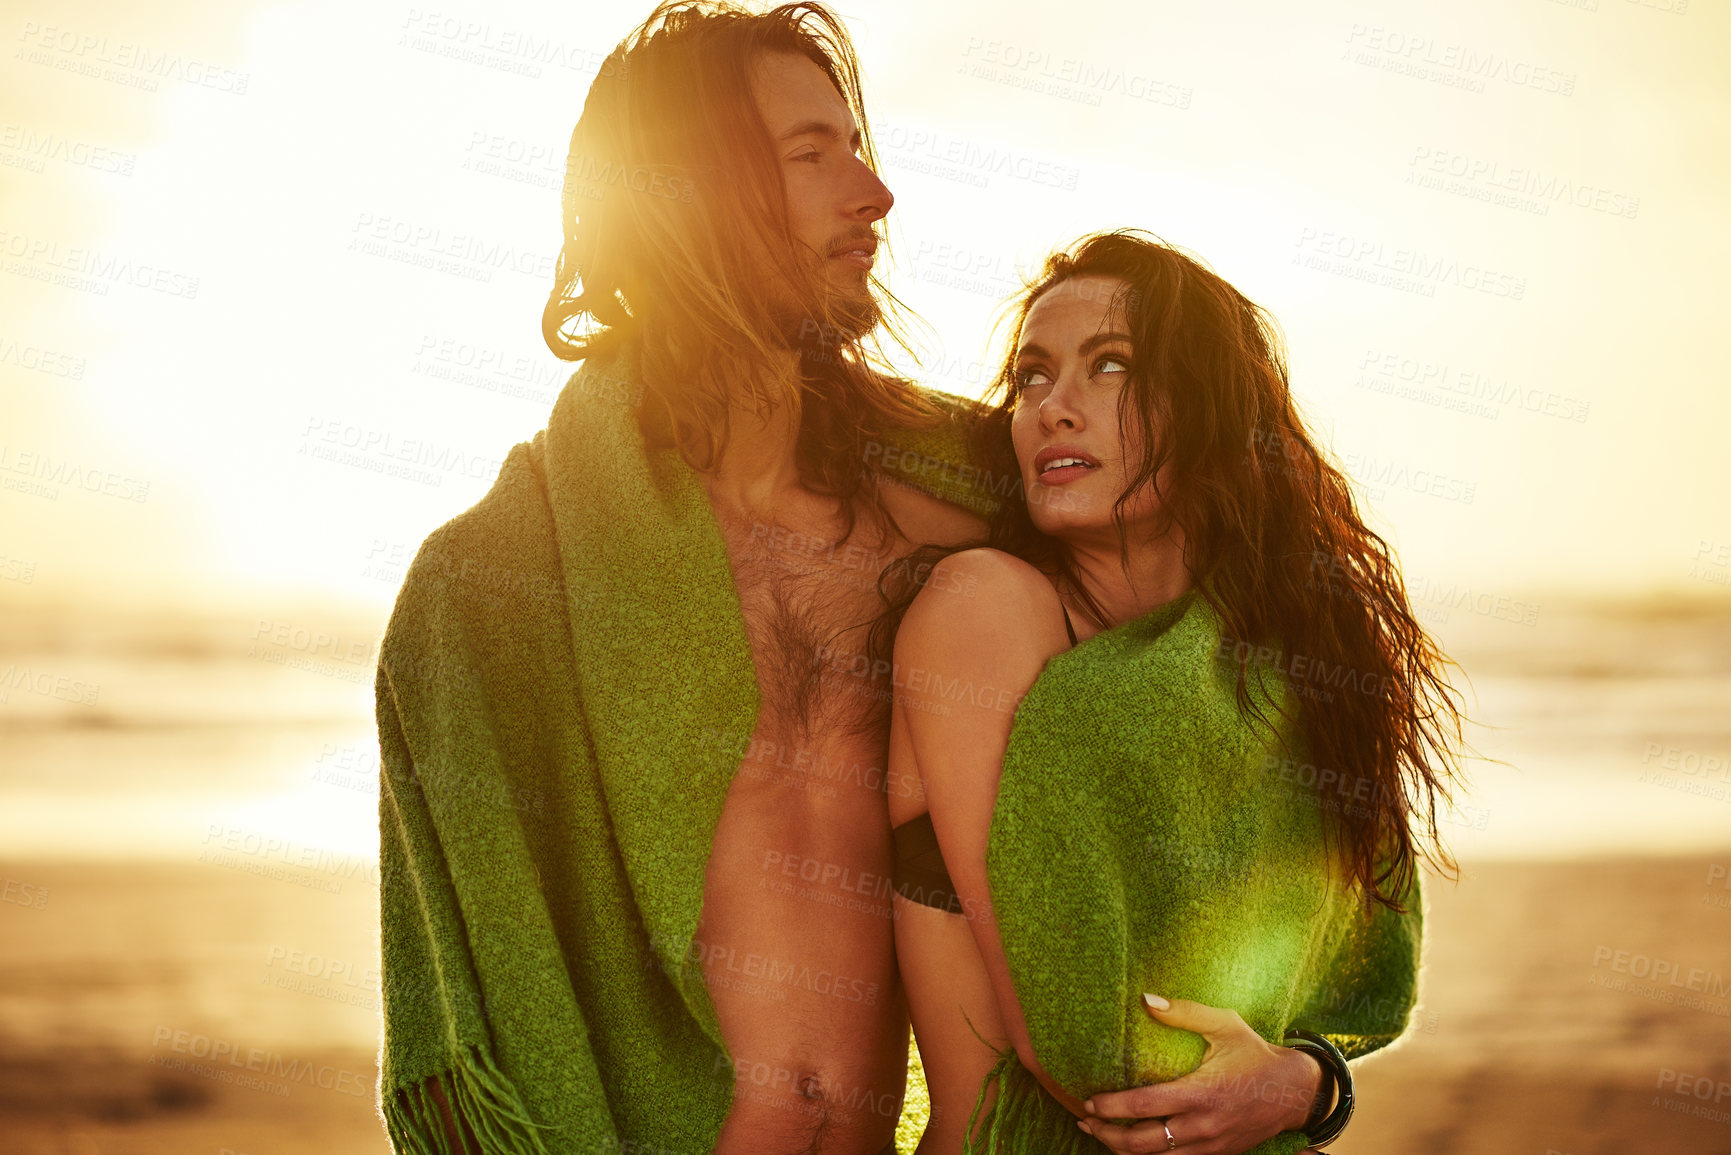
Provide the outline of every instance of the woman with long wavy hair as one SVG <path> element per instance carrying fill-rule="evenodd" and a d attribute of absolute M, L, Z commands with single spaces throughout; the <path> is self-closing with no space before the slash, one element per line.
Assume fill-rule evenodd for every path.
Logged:
<path fill-rule="evenodd" d="M 1263 1072 L 1291 1030 L 1334 1046 L 1339 1063 L 1394 1041 L 1416 1000 L 1423 861 L 1452 870 L 1436 820 L 1458 775 L 1462 717 L 1439 650 L 1415 620 L 1389 547 L 1359 516 L 1348 480 L 1317 446 L 1295 410 L 1278 333 L 1264 312 L 1199 262 L 1135 229 L 1090 235 L 1052 256 L 1019 301 L 1013 338 L 994 385 L 979 453 L 1019 482 L 1026 501 L 1005 501 L 982 546 L 917 550 L 880 577 L 889 608 L 873 629 L 874 655 L 895 661 L 888 790 L 896 839 L 897 953 L 934 1107 L 920 1155 L 964 1151 L 1297 1151 L 1329 1132 L 1331 1078 L 1312 1102 L 1296 1050 L 1288 1085 L 1246 1088 L 1244 1072 Z"/>

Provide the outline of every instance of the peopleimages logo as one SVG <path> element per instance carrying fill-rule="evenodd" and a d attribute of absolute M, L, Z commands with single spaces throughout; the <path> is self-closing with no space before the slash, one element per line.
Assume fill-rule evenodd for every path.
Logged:
<path fill-rule="evenodd" d="M 340 892 L 342 880 L 357 881 L 377 886 L 380 874 L 376 860 L 369 856 L 296 843 L 292 840 L 236 827 L 208 824 L 206 837 L 198 860 L 334 893 Z"/>
<path fill-rule="evenodd" d="M 308 1060 L 295 1060 L 261 1047 L 242 1047 L 233 1041 L 160 1025 L 154 1033 L 150 1063 L 249 1087 L 286 1097 L 292 1088 L 287 1084 L 301 1083 L 358 1097 L 370 1095 L 372 1088 L 372 1076 L 327 1064 L 316 1064 Z M 246 1079 L 245 1072 L 285 1081 L 277 1084 L 265 1084 L 259 1079 Z M 209 1063 L 195 1063 L 174 1059 L 170 1055 L 183 1055 Z"/>
<path fill-rule="evenodd" d="M 17 340 L 0 335 L 0 365 L 13 365 L 19 368 L 70 380 L 81 380 L 85 372 L 87 360 L 83 357 L 47 349 L 37 345 L 23 344 Z"/>
<path fill-rule="evenodd" d="M 251 74 L 130 42 L 27 20 L 18 39 L 23 45 L 15 59 L 154 92 L 162 80 L 178 81 L 232 95 L 246 95 Z"/>
<path fill-rule="evenodd" d="M 954 175 L 978 187 L 989 187 L 989 177 L 999 176 L 1067 191 L 1075 191 L 1081 169 L 1027 154 L 1009 147 L 982 143 L 927 126 L 890 123 L 874 127 L 874 141 L 888 164 L 940 176 Z"/>
<path fill-rule="evenodd" d="M 95 706 L 101 686 L 71 675 L 49 671 L 13 662 L 0 671 L 0 703 L 8 703 L 11 691 L 17 690 L 87 706 Z"/>
<path fill-rule="evenodd" d="M 1731 998 L 1731 983 L 1723 973 L 1698 967 L 1686 967 L 1678 961 L 1600 945 L 1594 950 L 1591 984 L 1615 990 L 1625 990 L 1643 997 L 1705 1011 L 1719 1016 L 1731 1016 L 1731 1006 L 1722 1001 Z M 1646 982 L 1633 984 L 1622 978 L 1612 978 L 1598 971 L 1602 964 L 1607 964 L 1610 974 Z"/>
<path fill-rule="evenodd" d="M 56 161 L 71 166 L 123 176 L 132 176 L 138 154 L 116 150 L 51 131 L 40 131 L 27 126 L 13 123 L 0 126 L 0 152 L 15 153 L 23 164 L 14 166 L 42 172 L 47 161 Z"/>
<path fill-rule="evenodd" d="M 0 443 L 0 474 L 14 474 L 32 481 L 24 484 L 41 496 L 58 501 L 60 486 L 141 504 L 148 500 L 150 481 L 125 475 L 46 450 L 21 448 Z"/>
<path fill-rule="evenodd" d="M 1454 365 L 1437 357 L 1419 357 L 1372 347 L 1362 355 L 1360 365 L 1361 376 L 1355 384 L 1381 392 L 1394 392 L 1396 387 L 1408 387 L 1420 393 L 1432 393 L 1446 400 L 1453 409 L 1484 402 L 1496 408 L 1477 413 L 1495 419 L 1498 409 L 1516 410 L 1583 424 L 1587 420 L 1591 402 L 1513 382 L 1505 375 L 1493 374 L 1475 367 Z"/>
<path fill-rule="evenodd" d="M 1497 159 L 1419 145 L 1411 160 L 1407 183 L 1468 196 L 1546 216 L 1552 204 L 1561 203 L 1615 217 L 1634 219 L 1639 211 L 1640 198 L 1589 183 L 1581 182 L 1528 165 L 1511 165 Z"/>
<path fill-rule="evenodd" d="M 1436 285 L 1448 285 L 1514 301 L 1524 299 L 1526 278 L 1451 257 L 1429 254 L 1415 248 L 1390 246 L 1381 240 L 1304 226 L 1297 239 L 1292 264 L 1434 297 Z"/>
<path fill-rule="evenodd" d="M 187 300 L 197 299 L 201 280 L 188 272 L 131 258 L 123 254 L 81 246 L 63 246 L 54 239 L 0 230 L 0 256 L 10 258 L 4 266 L 6 272 L 48 284 L 104 296 L 112 285 L 121 284 Z"/>
<path fill-rule="evenodd" d="M 1105 96 L 1111 95 L 1182 110 L 1190 107 L 1195 89 L 1142 73 L 1129 71 L 1115 63 L 1094 61 L 1054 52 L 1040 45 L 1016 43 L 970 36 L 962 55 L 966 62 L 959 71 L 965 75 L 1096 107 L 1101 105 Z"/>
<path fill-rule="evenodd" d="M 503 459 L 422 438 L 400 437 L 395 430 L 366 427 L 343 419 L 309 416 L 304 426 L 302 444 L 296 453 L 321 460 L 426 484 L 440 485 L 447 475 L 485 481 L 496 476 L 503 466 Z"/>
<path fill-rule="evenodd" d="M 1576 74 L 1534 64 L 1494 50 L 1454 43 L 1440 42 L 1431 36 L 1378 26 L 1353 23 L 1349 34 L 1344 58 L 1355 63 L 1471 91 L 1484 92 L 1486 81 L 1497 81 L 1565 96 L 1574 94 Z"/>

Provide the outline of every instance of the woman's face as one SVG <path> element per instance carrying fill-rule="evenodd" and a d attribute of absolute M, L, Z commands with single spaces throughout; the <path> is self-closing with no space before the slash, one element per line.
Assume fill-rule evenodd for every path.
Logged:
<path fill-rule="evenodd" d="M 1074 541 L 1095 537 L 1117 548 L 1111 508 L 1128 486 L 1143 442 L 1139 427 L 1120 428 L 1117 405 L 1128 382 L 1132 346 L 1122 309 L 1113 304 L 1117 293 L 1128 286 L 1121 278 L 1092 274 L 1065 278 L 1038 298 L 1026 316 L 1020 336 L 1015 369 L 1019 389 L 1011 423 L 1012 438 L 1034 525 L 1040 532 Z M 1159 516 L 1159 500 L 1152 488 L 1144 487 L 1124 509 L 1132 540 L 1143 540 Z M 1163 468 L 1157 480 L 1166 482 Z"/>

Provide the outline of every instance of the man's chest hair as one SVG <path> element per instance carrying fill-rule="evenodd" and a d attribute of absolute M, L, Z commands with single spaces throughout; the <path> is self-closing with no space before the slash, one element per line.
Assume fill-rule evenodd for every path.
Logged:
<path fill-rule="evenodd" d="M 809 737 L 818 731 L 870 732 L 884 710 L 875 679 L 857 674 L 832 659 L 837 652 L 862 648 L 867 630 L 881 606 L 876 590 L 877 571 L 890 559 L 889 543 L 864 525 L 842 545 L 815 535 L 776 534 L 759 522 L 743 530 L 728 530 L 727 542 L 767 720 L 787 730 L 789 739 Z"/>

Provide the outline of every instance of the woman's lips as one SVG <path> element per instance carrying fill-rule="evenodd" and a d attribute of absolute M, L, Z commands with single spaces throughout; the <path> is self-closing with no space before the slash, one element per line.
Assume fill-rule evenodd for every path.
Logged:
<path fill-rule="evenodd" d="M 1063 485 L 1075 480 L 1083 475 L 1094 471 L 1097 467 L 1081 464 L 1075 464 L 1047 470 L 1037 475 L 1037 480 L 1040 484 L 1051 485 Z"/>

